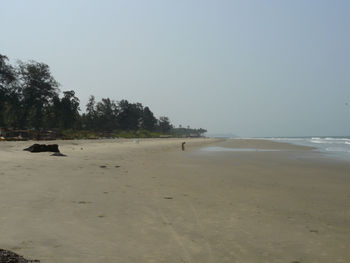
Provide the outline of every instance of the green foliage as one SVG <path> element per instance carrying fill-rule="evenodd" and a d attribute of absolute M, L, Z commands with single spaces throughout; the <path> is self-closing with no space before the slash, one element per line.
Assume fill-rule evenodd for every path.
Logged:
<path fill-rule="evenodd" d="M 64 128 L 64 129 L 71 128 L 75 128 L 80 117 L 79 112 L 80 108 L 79 107 L 80 100 L 75 96 L 75 91 L 66 91 L 62 93 L 64 94 L 64 95 L 60 102 L 60 126 Z"/>
<path fill-rule="evenodd" d="M 57 137 L 68 139 L 94 139 L 103 137 L 112 138 L 154 138 L 171 134 L 178 136 L 180 131 L 174 131 L 168 117 L 163 116 L 157 119 L 148 106 L 144 107 L 140 102 L 132 103 L 126 100 L 117 101 L 105 98 L 97 102 L 94 96 L 90 96 L 85 113 L 80 114 L 80 102 L 73 91 L 64 91 L 61 97 L 59 93 L 59 84 L 52 75 L 48 65 L 34 61 L 20 62 L 15 66 L 10 65 L 6 56 L 0 54 L 0 127 L 6 128 L 25 129 L 34 137 L 32 131 L 38 135 L 50 130 L 54 130 Z"/>
<path fill-rule="evenodd" d="M 6 56 L 0 54 L 0 90 L 3 90 L 7 88 L 7 86 L 16 80 L 15 72 L 13 67 L 7 63 L 8 59 Z"/>
<path fill-rule="evenodd" d="M 10 65 L 7 63 L 8 59 L 7 57 L 0 54 L 0 127 L 2 126 L 6 126 L 8 120 L 13 121 L 13 120 L 6 116 L 4 116 L 5 112 L 4 111 L 8 112 L 9 108 L 12 108 L 11 101 L 12 101 L 13 87 L 13 83 L 15 83 L 16 78 L 14 68 Z"/>
<path fill-rule="evenodd" d="M 96 129 L 103 131 L 111 131 L 117 127 L 117 123 L 118 109 L 116 103 L 108 98 L 104 98 L 101 100 L 102 101 L 97 103 L 95 110 L 95 119 L 94 121 Z"/>
<path fill-rule="evenodd" d="M 204 135 L 207 131 L 207 130 L 201 128 L 197 129 L 192 129 L 188 127 L 189 128 L 182 128 L 181 126 L 178 128 L 172 128 L 171 130 L 171 134 L 175 137 L 200 137 Z"/>
<path fill-rule="evenodd" d="M 58 92 L 58 88 L 59 84 L 52 76 L 50 71 L 49 66 L 43 63 L 39 63 L 34 61 L 31 61 L 27 63 L 20 62 L 18 68 L 18 73 L 17 80 L 18 78 L 21 93 L 23 108 L 24 108 L 22 118 L 21 126 L 26 126 L 30 128 L 34 128 L 38 129 L 43 127 L 44 112 L 46 107 L 47 107 L 54 96 L 57 96 Z"/>
<path fill-rule="evenodd" d="M 67 130 L 62 130 L 60 134 L 58 135 L 63 139 L 88 139 L 109 138 L 159 138 L 159 137 L 164 134 L 157 132 L 151 132 L 146 130 L 132 131 L 125 131 L 119 130 L 121 131 L 106 132 L 102 132 L 87 130 L 79 130 L 69 129 Z"/>
<path fill-rule="evenodd" d="M 82 118 L 83 122 L 83 126 L 87 129 L 94 129 L 96 126 L 97 114 L 95 109 L 96 105 L 95 97 L 92 95 L 91 95 L 86 106 L 86 114 L 83 114 Z"/>
<path fill-rule="evenodd" d="M 141 130 L 137 131 L 119 131 L 114 133 L 115 137 L 118 138 L 159 138 L 159 137 L 164 134 L 157 132 L 152 132 L 145 130 Z"/>
<path fill-rule="evenodd" d="M 76 130 L 70 129 L 68 130 L 63 130 L 61 133 L 62 138 L 65 139 L 97 139 L 99 138 L 99 134 L 95 132 L 87 130 Z"/>
<path fill-rule="evenodd" d="M 158 127 L 161 132 L 166 134 L 169 133 L 172 127 L 171 123 L 170 122 L 168 117 L 162 116 L 161 118 L 160 116 L 158 123 Z"/>
<path fill-rule="evenodd" d="M 140 127 L 140 123 L 142 118 L 143 108 L 142 104 L 140 103 L 130 103 L 126 100 L 122 100 L 118 103 L 119 113 L 117 117 L 117 118 L 119 126 L 120 129 L 125 130 L 138 130 Z"/>
<path fill-rule="evenodd" d="M 129 131 L 120 131 L 115 133 L 114 132 L 114 136 L 117 138 L 137 138 L 136 133 L 133 131 L 129 132 L 131 131 L 127 132 Z"/>
<path fill-rule="evenodd" d="M 150 131 L 154 131 L 156 128 L 157 123 L 157 119 L 155 118 L 153 114 L 149 108 L 150 107 L 145 107 L 143 110 L 142 116 L 142 120 L 141 127 L 142 129 Z"/>

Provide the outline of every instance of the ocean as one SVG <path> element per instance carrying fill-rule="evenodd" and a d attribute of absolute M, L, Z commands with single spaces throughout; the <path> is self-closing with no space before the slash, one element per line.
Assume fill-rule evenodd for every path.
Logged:
<path fill-rule="evenodd" d="M 302 138 L 298 137 L 299 138 L 261 138 L 264 139 L 290 143 L 292 144 L 306 146 L 310 146 L 316 148 L 317 150 L 326 154 L 330 157 L 338 158 L 339 159 L 346 160 L 350 161 L 350 137 L 306 137 Z"/>

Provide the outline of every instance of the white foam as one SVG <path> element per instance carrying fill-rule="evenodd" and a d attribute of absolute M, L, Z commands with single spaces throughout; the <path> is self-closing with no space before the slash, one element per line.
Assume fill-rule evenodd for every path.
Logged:
<path fill-rule="evenodd" d="M 329 143 L 318 139 L 311 139 L 311 141 L 309 142 L 320 144 L 327 143 Z"/>
<path fill-rule="evenodd" d="M 343 137 L 335 137 L 337 138 L 327 137 L 323 138 L 319 137 L 314 137 L 310 138 L 281 138 L 277 140 L 291 143 L 299 145 L 315 147 L 316 148 L 320 151 L 329 153 L 342 158 L 350 159 L 350 138 Z M 277 139 L 272 139 L 275 140 Z"/>

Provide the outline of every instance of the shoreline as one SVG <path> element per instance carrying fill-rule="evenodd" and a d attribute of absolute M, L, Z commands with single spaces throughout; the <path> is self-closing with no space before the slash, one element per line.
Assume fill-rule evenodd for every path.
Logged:
<path fill-rule="evenodd" d="M 217 262 L 344 262 L 350 261 L 350 253 L 346 247 L 350 242 L 350 211 L 349 207 L 350 165 L 330 160 L 325 162 L 321 154 L 311 148 L 264 140 L 166 139 L 140 139 L 138 143 L 132 139 L 58 141 L 61 151 L 68 157 L 54 157 L 46 153 L 29 153 L 21 150 L 33 142 L 0 142 L 0 149 L 0 205 L 3 212 L 0 216 L 0 248 L 10 250 L 27 258 L 39 259 L 43 262 Z M 237 152 L 201 153 L 200 149 L 207 146 L 242 148 L 281 149 L 275 152 Z M 181 151 L 181 141 L 186 141 L 186 151 Z"/>

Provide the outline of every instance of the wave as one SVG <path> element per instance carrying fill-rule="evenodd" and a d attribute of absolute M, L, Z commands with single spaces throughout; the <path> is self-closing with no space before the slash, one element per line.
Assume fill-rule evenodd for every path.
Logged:
<path fill-rule="evenodd" d="M 294 144 L 298 145 L 309 146 L 313 147 L 319 150 L 319 151 L 329 153 L 337 156 L 344 157 L 348 160 L 350 159 L 350 137 L 318 137 L 314 137 L 294 138 L 269 138 L 276 141 L 280 141 Z"/>
<path fill-rule="evenodd" d="M 323 141 L 321 140 L 311 139 L 311 141 L 310 142 L 319 144 L 328 143 L 330 142 Z"/>

